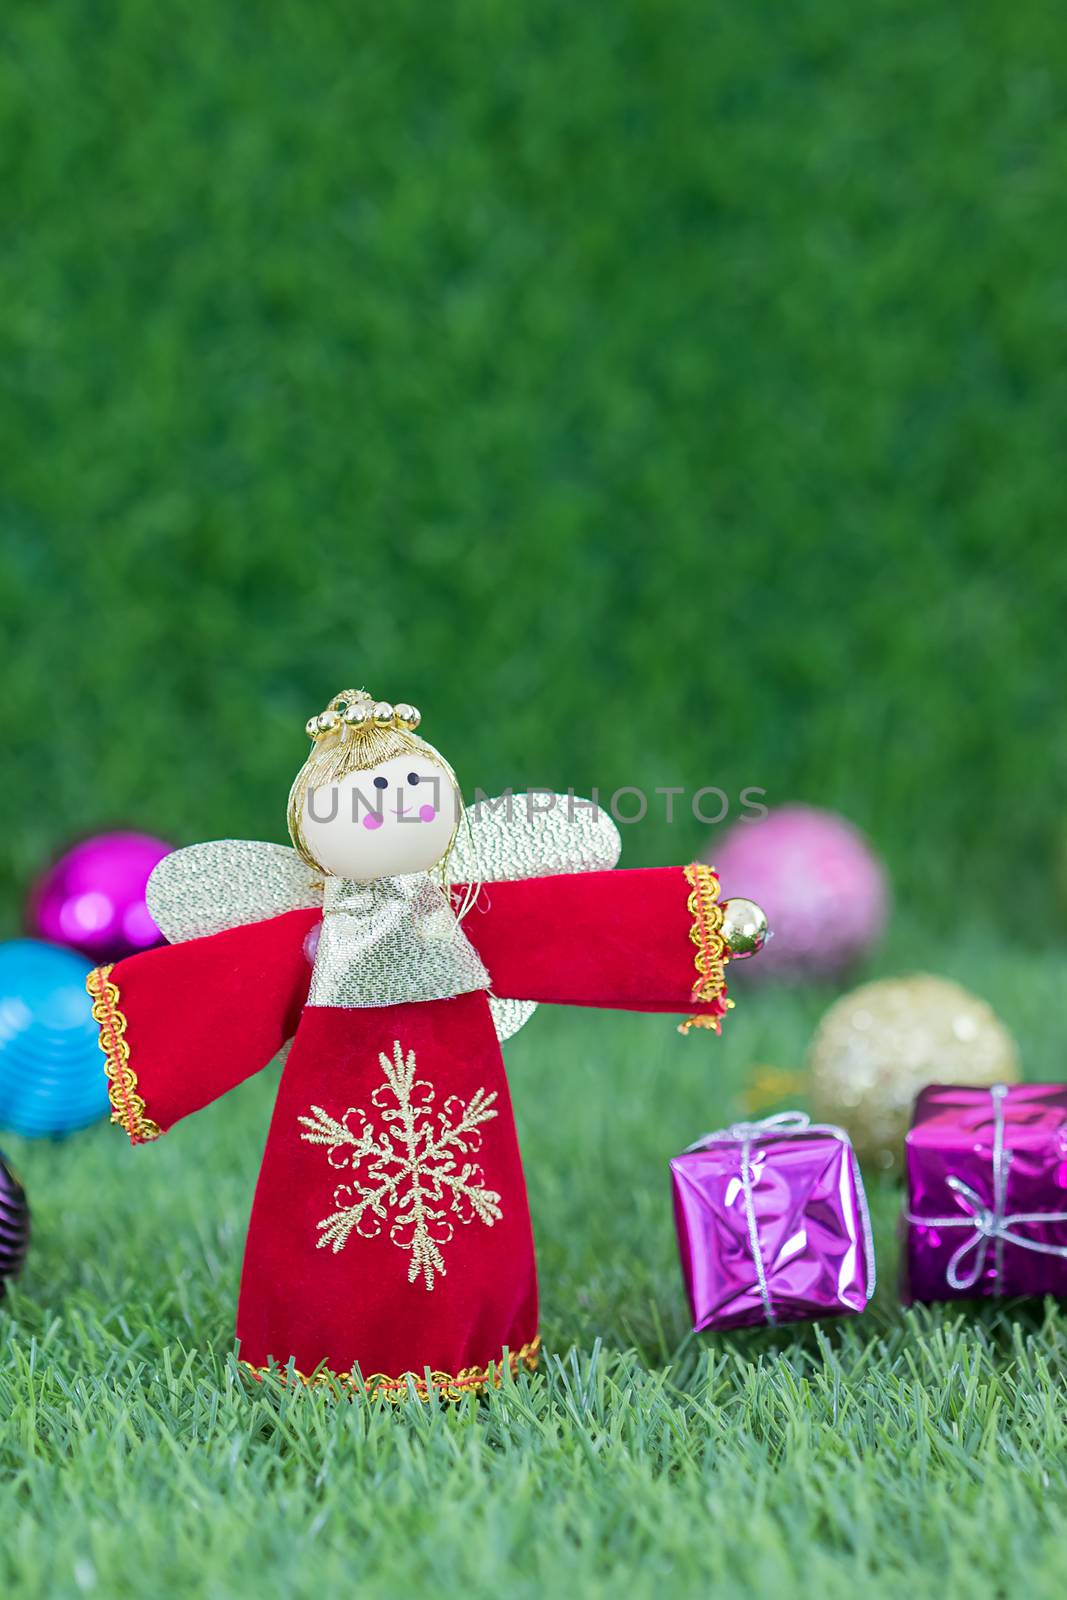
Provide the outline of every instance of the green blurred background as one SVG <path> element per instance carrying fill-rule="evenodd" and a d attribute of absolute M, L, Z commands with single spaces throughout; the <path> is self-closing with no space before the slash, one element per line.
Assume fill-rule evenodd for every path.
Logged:
<path fill-rule="evenodd" d="M 842 810 L 866 828 L 891 867 L 898 913 L 873 972 L 928 966 L 987 996 L 1019 1039 L 1028 1076 L 1063 1078 L 1060 859 L 1067 763 L 1062 713 L 1067 566 L 1062 510 L 1067 367 L 1067 28 L 1045 0 L 700 3 L 689 0 L 488 3 L 8 0 L 0 17 L 0 936 L 16 932 L 31 877 L 73 835 L 126 823 L 175 839 L 283 837 L 287 787 L 305 752 L 304 719 L 349 684 L 415 703 L 467 788 L 749 785 Z M 870 1185 L 880 1259 L 878 1300 L 860 1323 L 690 1337 L 665 1187 L 667 1157 L 740 1110 L 754 1064 L 799 1065 L 830 988 L 747 993 L 721 1039 L 680 1039 L 664 1018 L 545 1011 L 507 1050 L 542 1271 L 544 1372 L 479 1404 L 395 1414 L 240 1383 L 231 1335 L 242 1235 L 277 1075 L 274 1068 L 142 1152 L 102 1125 L 62 1144 L 4 1138 L 33 1199 L 35 1244 L 0 1327 L 0 1579 L 7 1595 L 290 1600 L 297 1594 L 516 1596 L 825 1595 L 1060 1597 L 1067 1526 L 1063 1323 L 1054 1306 L 900 1309 L 893 1286 L 899 1194 L 878 1176 Z M 682 861 L 712 842 L 693 820 L 626 828 L 624 862 Z"/>
<path fill-rule="evenodd" d="M 415 702 L 468 787 L 749 784 L 845 810 L 889 857 L 899 899 L 935 931 L 1011 897 L 1013 938 L 1040 937 L 1052 928 L 1067 752 L 1061 712 L 1067 567 L 1062 510 L 1067 318 L 1067 33 L 1054 9 L 1033 2 L 922 7 L 899 0 L 710 6 L 687 0 L 582 5 L 230 4 L 12 3 L 5 8 L 0 76 L 0 496 L 5 682 L 0 702 L 3 932 L 14 931 L 27 877 L 70 834 L 124 821 L 173 837 L 283 836 L 286 788 L 304 753 L 303 720 L 349 683 Z M 626 833 L 626 861 L 682 860 L 705 842 L 696 823 L 651 817 Z"/>

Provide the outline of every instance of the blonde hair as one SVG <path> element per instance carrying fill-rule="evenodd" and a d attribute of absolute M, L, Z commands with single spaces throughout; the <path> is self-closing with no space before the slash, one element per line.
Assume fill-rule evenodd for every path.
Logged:
<path fill-rule="evenodd" d="M 312 853 L 303 834 L 303 820 L 307 795 L 311 791 L 334 784 L 354 772 L 371 770 L 386 760 L 407 753 L 424 755 L 443 770 L 452 785 L 456 802 L 456 822 L 447 848 L 437 868 L 443 887 L 448 885 L 448 865 L 460 827 L 466 819 L 460 787 L 453 768 L 437 749 L 408 729 L 370 724 L 357 727 L 342 726 L 330 737 L 317 740 L 291 787 L 287 811 L 288 830 L 294 847 L 304 862 L 318 872 L 325 870 Z M 469 909 L 465 899 L 462 915 Z"/>

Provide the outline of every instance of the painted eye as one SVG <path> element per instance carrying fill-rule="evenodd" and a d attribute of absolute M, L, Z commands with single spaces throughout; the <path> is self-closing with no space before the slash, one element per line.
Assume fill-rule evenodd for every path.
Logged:
<path fill-rule="evenodd" d="M 386 789 L 388 786 L 388 780 L 382 776 L 376 776 L 373 780 L 374 786 L 380 789 Z"/>
<path fill-rule="evenodd" d="M 408 781 L 409 785 L 414 786 L 418 784 L 420 780 L 418 773 L 409 773 L 407 781 Z"/>

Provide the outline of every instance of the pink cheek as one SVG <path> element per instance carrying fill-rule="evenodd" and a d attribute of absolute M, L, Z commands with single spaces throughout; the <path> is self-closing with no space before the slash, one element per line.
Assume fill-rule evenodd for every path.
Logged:
<path fill-rule="evenodd" d="M 384 818 L 379 814 L 373 813 L 367 813 L 363 819 L 363 826 L 368 830 L 372 831 L 382 826 Z"/>
<path fill-rule="evenodd" d="M 438 813 L 432 805 L 425 804 L 420 807 L 419 814 L 420 820 L 427 822 L 433 821 Z"/>

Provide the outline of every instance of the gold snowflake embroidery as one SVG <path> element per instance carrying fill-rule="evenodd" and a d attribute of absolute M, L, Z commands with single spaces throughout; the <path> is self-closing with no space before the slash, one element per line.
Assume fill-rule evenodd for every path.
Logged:
<path fill-rule="evenodd" d="M 415 1051 L 403 1052 L 397 1040 L 391 1061 L 383 1051 L 378 1056 L 386 1082 L 370 1096 L 384 1126 L 379 1130 L 363 1109 L 349 1108 L 338 1122 L 318 1105 L 299 1119 L 304 1141 L 327 1147 L 327 1160 L 333 1168 L 350 1170 L 353 1177 L 333 1191 L 337 1210 L 320 1221 L 318 1247 L 341 1251 L 354 1229 L 361 1237 L 376 1237 L 388 1223 L 391 1242 L 411 1253 L 408 1281 L 413 1283 L 421 1272 L 427 1291 L 434 1288 L 435 1274 L 446 1272 L 441 1248 L 453 1238 L 455 1220 L 464 1225 L 478 1220 L 488 1226 L 502 1217 L 499 1194 L 485 1188 L 482 1167 L 467 1159 L 481 1148 L 479 1125 L 497 1116 L 496 1095 L 478 1088 L 467 1103 L 451 1095 L 440 1110 L 434 1111 L 435 1089 L 428 1080 L 416 1078 Z"/>

